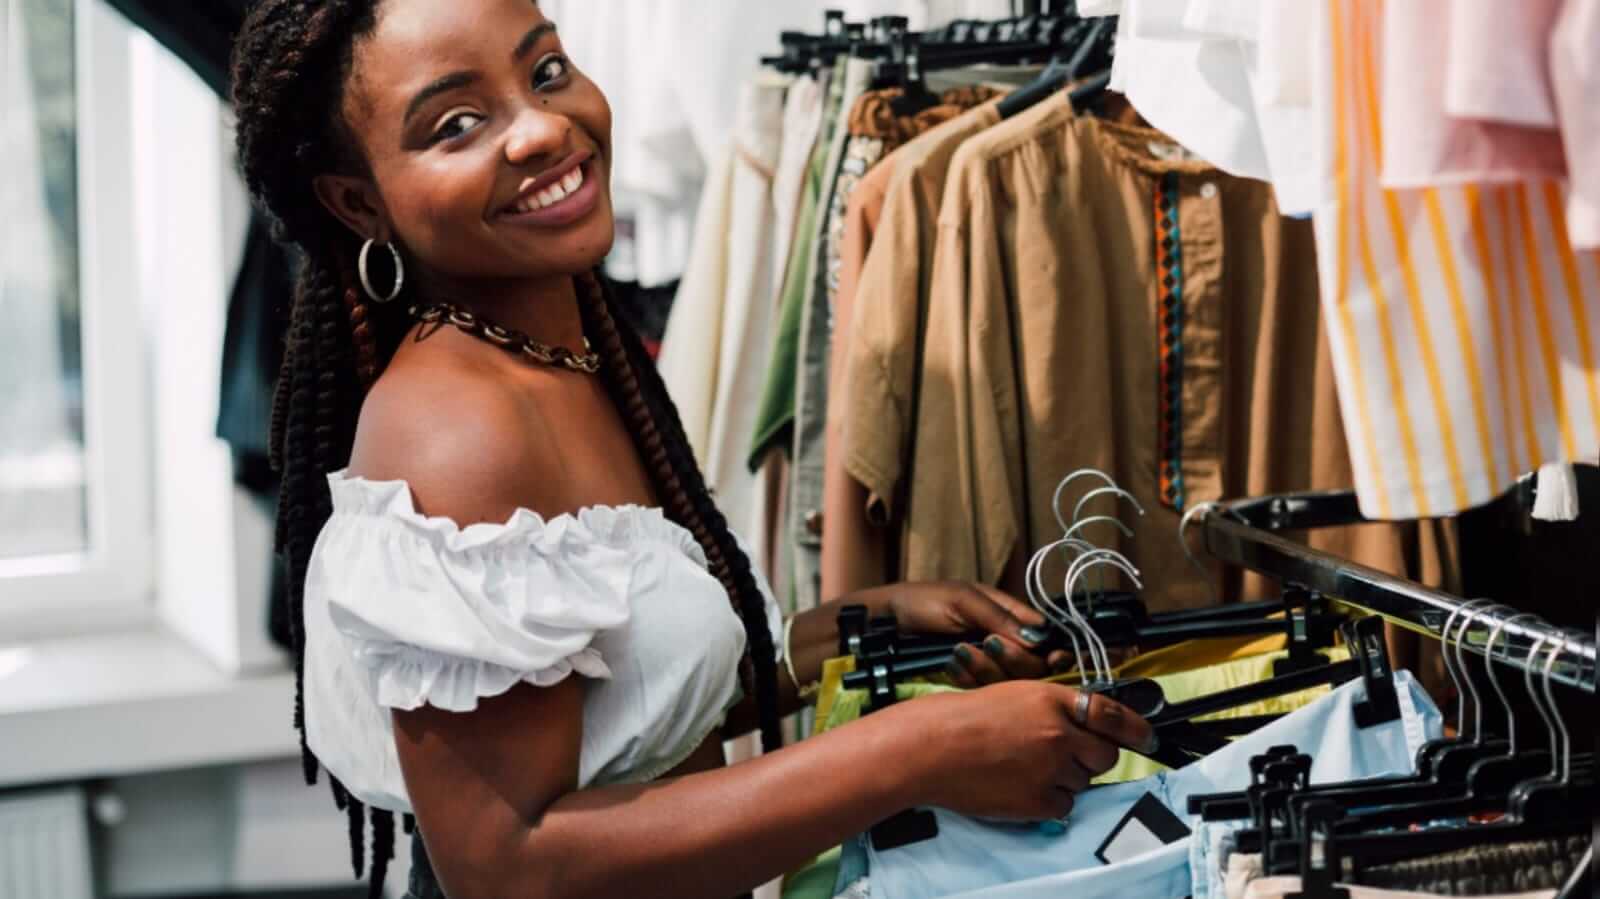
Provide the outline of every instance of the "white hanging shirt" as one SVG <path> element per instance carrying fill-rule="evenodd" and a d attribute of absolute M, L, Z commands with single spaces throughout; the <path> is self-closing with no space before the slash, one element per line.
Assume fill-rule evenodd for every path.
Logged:
<path fill-rule="evenodd" d="M 1124 0 L 1111 87 L 1122 92 L 1145 119 L 1199 157 L 1232 174 L 1272 182 L 1280 210 L 1287 215 L 1308 212 L 1316 202 L 1315 151 L 1309 104 L 1270 103 L 1267 85 L 1277 79 L 1262 73 L 1263 4 L 1275 0 Z"/>
<path fill-rule="evenodd" d="M 334 511 L 315 544 L 304 599 L 305 653 L 304 692 L 307 740 L 320 762 L 362 802 L 392 811 L 411 812 L 392 731 L 391 710 L 431 706 L 453 712 L 471 712 L 481 698 L 501 695 L 520 682 L 549 687 L 576 673 L 591 679 L 585 691 L 578 786 L 648 782 L 682 764 L 723 722 L 740 697 L 737 669 L 745 647 L 744 627 L 694 537 L 655 508 L 594 507 L 549 519 L 520 509 L 504 523 L 459 527 L 449 519 L 419 515 L 404 481 L 374 482 L 336 472 L 328 477 Z M 773 633 L 781 627 L 777 605 L 761 581 Z"/>

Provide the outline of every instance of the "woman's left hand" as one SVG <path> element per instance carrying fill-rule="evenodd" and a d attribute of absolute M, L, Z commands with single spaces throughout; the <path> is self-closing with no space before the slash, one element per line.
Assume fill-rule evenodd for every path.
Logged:
<path fill-rule="evenodd" d="M 1033 608 L 1003 591 L 981 584 L 940 582 L 895 584 L 873 590 L 884 592 L 885 600 L 877 605 L 880 614 L 892 614 L 903 633 L 943 634 L 988 633 L 979 645 L 964 643 L 958 646 L 948 674 L 957 686 L 971 687 L 1015 679 L 1035 679 L 1066 668 L 1071 654 L 1057 650 L 1044 657 L 1031 650 L 1048 636 L 1045 618 Z"/>

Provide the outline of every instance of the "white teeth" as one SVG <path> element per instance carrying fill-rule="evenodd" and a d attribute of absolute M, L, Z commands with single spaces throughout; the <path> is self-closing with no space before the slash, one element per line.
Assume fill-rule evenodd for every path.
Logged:
<path fill-rule="evenodd" d="M 557 182 L 519 201 L 513 208 L 519 213 L 529 213 L 561 202 L 581 187 L 585 179 L 581 167 L 575 169 Z"/>

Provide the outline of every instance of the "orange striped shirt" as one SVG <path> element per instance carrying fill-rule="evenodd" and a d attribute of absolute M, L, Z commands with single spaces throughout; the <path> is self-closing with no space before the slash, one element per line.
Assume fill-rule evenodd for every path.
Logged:
<path fill-rule="evenodd" d="M 1348 440 L 1363 510 L 1373 518 L 1399 519 L 1445 515 L 1491 500 L 1521 476 L 1547 462 L 1594 460 L 1600 447 L 1600 254 L 1574 251 L 1567 235 L 1562 188 L 1556 181 L 1384 190 L 1379 179 L 1385 138 L 1380 103 L 1383 4 L 1405 0 L 1319 0 L 1317 100 L 1323 193 L 1316 215 L 1323 307 L 1328 322 Z"/>

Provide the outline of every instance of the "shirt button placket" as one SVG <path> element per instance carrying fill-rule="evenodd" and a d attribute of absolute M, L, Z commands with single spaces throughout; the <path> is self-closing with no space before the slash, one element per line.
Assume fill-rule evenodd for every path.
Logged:
<path fill-rule="evenodd" d="M 1184 177 L 1180 198 L 1182 265 L 1183 352 L 1182 399 L 1184 406 L 1182 434 L 1182 467 L 1188 504 L 1221 498 L 1223 488 L 1221 466 L 1225 435 L 1225 387 L 1223 377 L 1223 331 L 1225 316 L 1225 246 L 1221 189 L 1214 174 Z"/>

